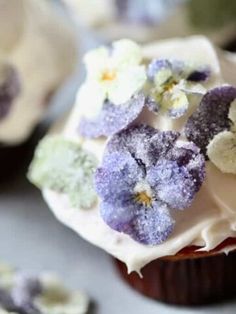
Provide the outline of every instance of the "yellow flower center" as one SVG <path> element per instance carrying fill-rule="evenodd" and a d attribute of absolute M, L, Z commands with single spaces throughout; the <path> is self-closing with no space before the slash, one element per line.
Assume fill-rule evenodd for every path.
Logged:
<path fill-rule="evenodd" d="M 164 92 L 170 92 L 174 87 L 177 83 L 176 81 L 171 81 L 167 83 L 166 83 L 164 87 Z"/>
<path fill-rule="evenodd" d="M 115 79 L 117 74 L 116 75 L 116 71 L 113 69 L 107 69 L 102 73 L 101 80 L 104 81 L 111 81 Z"/>
<path fill-rule="evenodd" d="M 148 195 L 146 191 L 140 191 L 142 192 L 138 192 L 135 196 L 135 201 L 142 204 L 146 206 L 150 206 L 152 201 L 152 200 L 151 196 Z"/>

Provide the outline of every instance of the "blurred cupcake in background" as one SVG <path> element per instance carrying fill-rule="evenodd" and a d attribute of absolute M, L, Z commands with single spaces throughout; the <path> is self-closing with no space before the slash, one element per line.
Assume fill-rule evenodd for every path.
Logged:
<path fill-rule="evenodd" d="M 66 121 L 40 142 L 29 170 L 28 178 L 41 190 L 45 200 L 56 217 L 88 241 L 106 251 L 116 258 L 121 275 L 133 288 L 145 295 L 164 302 L 187 305 L 209 303 L 235 296 L 236 230 L 235 200 L 236 174 L 236 137 L 235 133 L 236 113 L 236 77 L 231 74 L 236 72 L 236 64 L 225 59 L 225 55 L 217 51 L 205 36 L 192 36 L 185 38 L 175 38 L 161 41 L 142 46 L 128 39 L 121 39 L 108 46 L 102 46 L 88 52 L 83 59 L 88 73 L 78 92 L 74 108 Z"/>
<path fill-rule="evenodd" d="M 48 107 L 49 102 L 53 94 L 73 71 L 76 61 L 76 49 L 74 41 L 74 36 L 71 28 L 59 15 L 55 13 L 48 1 L 26 0 L 2 0 L 0 3 L 0 157 L 1 165 L 4 165 L 4 170 L 1 169 L 1 175 L 9 170 L 9 168 L 13 170 L 15 165 L 20 163 L 21 159 L 25 152 L 27 141 L 30 137 L 34 129 L 43 118 Z"/>
<path fill-rule="evenodd" d="M 0 314 L 14 313 L 15 314 L 47 314 L 51 313 L 56 314 L 68 313 L 73 314 L 86 314 L 89 307 L 89 299 L 82 291 L 69 291 L 54 274 L 43 272 L 38 275 L 27 271 L 15 270 L 4 264 L 0 264 Z"/>
<path fill-rule="evenodd" d="M 141 42 L 146 42 L 152 39 L 161 39 L 179 36 L 187 36 L 197 34 L 203 34 L 207 36 L 216 44 L 229 49 L 235 49 L 235 24 L 236 6 L 235 1 L 213 0 L 136 0 L 62 0 L 71 10 L 74 16 L 76 16 L 79 23 L 87 26 L 99 34 L 106 40 L 117 39 L 121 37 L 126 37 L 134 39 Z"/>

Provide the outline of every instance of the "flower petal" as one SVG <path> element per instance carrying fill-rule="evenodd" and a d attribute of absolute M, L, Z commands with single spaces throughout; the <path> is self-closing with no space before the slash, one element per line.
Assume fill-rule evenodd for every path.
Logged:
<path fill-rule="evenodd" d="M 104 200 L 113 203 L 120 203 L 120 199 L 128 199 L 132 193 L 137 180 L 141 180 L 143 176 L 143 172 L 133 157 L 128 153 L 120 153 L 117 152 L 105 155 L 104 159 L 101 166 L 96 170 L 94 178 L 94 182 L 95 188 L 99 196 Z"/>
<path fill-rule="evenodd" d="M 117 105 L 122 104 L 126 102 L 136 93 L 143 87 L 146 80 L 146 74 L 145 67 L 143 66 L 133 66 L 131 67 L 126 68 L 122 71 L 121 69 L 117 73 L 117 78 L 111 84 L 109 88 L 108 97 L 111 102 Z"/>
<path fill-rule="evenodd" d="M 218 87 L 211 90 L 204 95 L 198 108 L 190 117 L 187 122 L 185 128 L 185 134 L 188 139 L 196 144 L 206 156 L 207 146 L 212 138 L 217 134 L 225 130 L 229 130 L 232 123 L 229 118 L 229 111 L 231 103 L 236 99 L 236 88 L 232 86 L 221 86 L 223 87 Z"/>
<path fill-rule="evenodd" d="M 143 95 L 139 94 L 134 96 L 127 102 L 118 106 L 108 102 L 104 104 L 102 109 L 98 115 L 95 119 L 91 119 L 82 118 L 80 122 L 79 128 L 79 132 L 82 136 L 91 138 L 95 137 L 104 136 L 108 136 L 112 135 L 125 128 L 136 119 L 141 112 L 143 108 L 145 103 L 145 99 Z"/>
<path fill-rule="evenodd" d="M 116 134 L 111 138 L 107 144 L 106 151 L 105 153 L 108 154 L 114 152 L 124 152 L 128 151 L 137 161 L 146 165 L 151 164 L 154 156 L 149 156 L 149 152 L 150 142 L 153 136 L 155 136 L 158 132 L 157 130 L 149 126 L 145 125 L 140 125 L 136 126 L 132 126 Z"/>
<path fill-rule="evenodd" d="M 41 188 L 47 188 L 58 192 L 67 194 L 72 206 L 77 207 L 87 208 L 92 206 L 96 200 L 96 194 L 93 188 L 93 174 L 97 164 L 96 158 L 92 154 L 85 151 L 82 148 L 78 143 L 71 141 L 59 136 L 46 136 L 40 143 L 36 150 L 33 162 L 30 167 L 28 176 L 31 182 Z"/>
<path fill-rule="evenodd" d="M 186 93 L 187 94 L 198 94 L 202 95 L 206 93 L 206 89 L 203 85 L 187 81 L 188 80 L 181 80 L 178 85 L 178 89 Z"/>
<path fill-rule="evenodd" d="M 182 166 L 183 167 L 178 166 L 177 161 L 167 160 L 159 160 L 157 164 L 149 169 L 147 173 L 147 181 L 156 192 L 157 194 L 157 198 L 172 208 L 181 210 L 186 208 L 190 206 L 192 202 L 195 195 L 199 188 L 195 183 L 191 174 L 186 167 Z"/>
<path fill-rule="evenodd" d="M 190 73 L 187 78 L 188 81 L 197 82 L 201 82 L 205 81 L 209 78 L 210 74 L 210 69 L 208 68 L 204 68 L 206 69 L 195 70 Z"/>
<path fill-rule="evenodd" d="M 87 73 L 87 79 L 90 80 L 94 80 L 98 79 L 103 70 L 107 68 L 107 65 L 109 61 L 109 50 L 107 47 L 103 46 L 96 49 L 90 51 L 85 54 L 84 58 L 84 62 L 86 67 Z"/>
<path fill-rule="evenodd" d="M 229 173 L 236 174 L 236 134 L 228 131 L 223 131 L 214 136 L 213 138 L 210 142 L 207 148 L 207 153 L 209 158 L 215 165 L 218 168 L 224 173 Z"/>
<path fill-rule="evenodd" d="M 139 242 L 143 244 L 151 245 L 155 245 L 160 244 L 166 240 L 172 232 L 174 227 L 174 221 L 170 215 L 168 208 L 163 204 L 159 202 L 153 202 L 153 206 L 149 207 L 140 206 L 139 209 L 136 204 L 135 216 L 132 222 L 131 227 L 130 235 L 134 240 Z"/>
<path fill-rule="evenodd" d="M 180 90 L 176 89 L 172 92 L 168 92 L 164 93 L 161 103 L 161 106 L 164 111 L 166 111 L 171 118 L 175 119 L 179 118 L 185 114 L 188 109 L 189 103 L 188 99 L 185 93 Z"/>
<path fill-rule="evenodd" d="M 113 46 L 113 50 L 112 57 L 113 63 L 116 68 L 121 69 L 126 68 L 131 66 L 135 66 L 141 63 L 143 57 L 142 54 L 142 50 L 140 46 L 134 42 L 128 39 L 121 39 L 121 40 L 114 42 L 112 46 Z"/>
<path fill-rule="evenodd" d="M 135 206 L 132 206 L 128 201 L 126 197 L 123 201 L 121 198 L 119 202 L 113 203 L 107 202 L 105 201 L 101 202 L 100 207 L 100 212 L 101 216 L 107 225 L 114 230 L 128 234 L 132 233 L 131 228 L 131 223 L 134 217 L 135 213 Z"/>

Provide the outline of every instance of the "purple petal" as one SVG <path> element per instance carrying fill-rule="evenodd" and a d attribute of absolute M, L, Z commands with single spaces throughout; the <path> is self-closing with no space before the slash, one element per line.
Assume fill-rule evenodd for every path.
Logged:
<path fill-rule="evenodd" d="M 204 156 L 200 153 L 200 150 L 194 143 L 190 142 L 182 142 L 181 144 L 179 143 L 171 150 L 168 153 L 167 159 L 169 159 L 173 161 L 176 161 L 179 167 L 183 167 L 184 165 L 191 175 L 194 182 L 196 191 L 198 191 L 200 188 L 205 178 L 205 160 Z"/>
<path fill-rule="evenodd" d="M 131 195 L 128 199 L 125 196 L 123 200 L 122 197 L 119 202 L 115 203 L 105 202 L 106 201 L 101 202 L 100 207 L 100 212 L 101 216 L 107 225 L 114 230 L 128 234 L 132 233 L 131 232 L 131 227 L 132 221 L 134 217 L 135 211 L 135 206 L 133 206 L 130 202 L 132 199 Z"/>
<path fill-rule="evenodd" d="M 188 77 L 187 78 L 188 81 L 197 82 L 205 81 L 209 78 L 210 74 L 210 69 L 206 69 L 208 68 L 201 70 L 196 70 L 190 73 Z"/>
<path fill-rule="evenodd" d="M 125 128 L 136 119 L 141 112 L 144 106 L 145 102 L 145 98 L 143 94 L 138 94 L 134 96 L 129 101 L 123 104 L 119 105 L 115 105 L 109 102 L 105 102 L 101 111 L 99 115 L 95 120 L 91 120 L 84 118 L 81 119 L 79 127 L 79 132 L 82 136 L 91 138 L 103 136 L 110 136 Z"/>
<path fill-rule="evenodd" d="M 147 173 L 147 180 L 150 185 L 156 193 L 156 197 L 169 206 L 174 209 L 183 209 L 188 208 L 191 204 L 195 195 L 198 191 L 198 187 L 195 183 L 191 174 L 185 166 L 179 167 L 176 161 L 160 160 L 157 164 L 149 169 Z"/>
<path fill-rule="evenodd" d="M 200 104 L 197 110 L 189 118 L 185 127 L 185 132 L 187 139 L 194 142 L 197 146 L 201 148 L 202 153 L 206 156 L 207 146 L 212 138 L 217 134 L 225 130 L 230 130 L 231 122 L 228 117 L 230 105 L 236 98 L 236 88 L 232 86 L 224 86 L 222 87 L 214 88 L 204 95 Z"/>
<path fill-rule="evenodd" d="M 155 76 L 160 70 L 165 69 L 171 69 L 171 62 L 169 60 L 165 59 L 154 59 L 148 66 L 147 73 L 147 77 L 148 75 L 149 80 L 153 81 Z"/>
<path fill-rule="evenodd" d="M 132 126 L 125 130 L 124 130 L 113 136 L 107 144 L 106 153 L 110 153 L 116 151 L 123 152 L 127 151 L 138 161 L 142 164 L 146 165 L 146 166 L 153 162 L 153 156 L 149 150 L 154 148 L 150 147 L 150 144 L 155 135 L 159 133 L 159 131 L 147 125 L 139 125 L 137 126 Z"/>
<path fill-rule="evenodd" d="M 163 204 L 159 202 L 153 202 L 152 207 L 143 207 L 145 206 L 136 207 L 135 216 L 132 222 L 130 236 L 135 240 L 143 244 L 151 245 L 155 245 L 160 244 L 168 238 L 172 232 L 174 227 L 174 221 L 170 215 L 168 208 Z"/>
<path fill-rule="evenodd" d="M 126 195 L 128 199 L 133 192 L 134 187 L 137 181 L 141 180 L 143 176 L 143 172 L 133 157 L 128 153 L 111 153 L 113 154 L 106 155 L 104 159 L 101 167 L 97 169 L 95 174 L 94 179 L 95 188 L 99 196 L 104 200 L 111 202 L 119 202 L 120 198 L 124 199 Z"/>

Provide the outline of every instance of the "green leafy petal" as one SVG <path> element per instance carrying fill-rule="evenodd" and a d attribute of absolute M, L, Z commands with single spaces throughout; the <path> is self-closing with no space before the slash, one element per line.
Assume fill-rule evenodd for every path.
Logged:
<path fill-rule="evenodd" d="M 46 136 L 39 144 L 36 150 L 34 158 L 29 170 L 28 179 L 38 187 L 51 189 L 58 192 L 67 194 L 72 206 L 78 208 L 88 208 L 92 206 L 96 200 L 96 194 L 93 187 L 93 174 L 97 164 L 95 156 L 83 150 L 80 144 L 73 141 L 71 141 L 60 136 Z"/>

